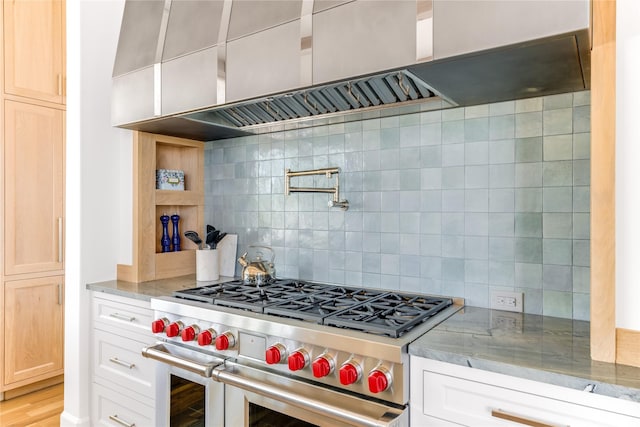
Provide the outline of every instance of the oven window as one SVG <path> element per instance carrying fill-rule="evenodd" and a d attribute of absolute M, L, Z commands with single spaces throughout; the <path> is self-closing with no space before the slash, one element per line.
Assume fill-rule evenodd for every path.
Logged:
<path fill-rule="evenodd" d="M 190 381 L 171 374 L 171 380 L 170 425 L 173 427 L 197 427 L 205 425 L 205 386 Z"/>
<path fill-rule="evenodd" d="M 249 427 L 318 427 L 318 426 L 289 416 L 249 402 Z"/>

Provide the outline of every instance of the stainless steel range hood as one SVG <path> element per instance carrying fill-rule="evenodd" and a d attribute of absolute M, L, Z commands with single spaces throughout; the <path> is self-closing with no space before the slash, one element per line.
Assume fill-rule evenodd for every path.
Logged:
<path fill-rule="evenodd" d="M 339 120 L 344 121 L 454 106 L 464 106 L 588 89 L 590 61 L 588 0 L 539 2 L 405 0 L 383 1 L 286 0 L 277 2 L 253 0 L 127 0 L 114 69 L 112 117 L 115 126 L 207 141 L 270 131 L 283 124 L 289 128 Z M 494 31 L 493 17 L 510 22 L 511 31 Z M 466 38 L 457 33 L 469 31 Z M 477 22 L 482 15 L 487 22 Z"/>

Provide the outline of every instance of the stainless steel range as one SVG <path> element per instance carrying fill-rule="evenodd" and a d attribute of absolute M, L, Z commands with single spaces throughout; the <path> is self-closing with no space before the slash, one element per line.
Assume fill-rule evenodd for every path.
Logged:
<path fill-rule="evenodd" d="M 212 284 L 176 292 L 173 296 L 151 299 L 156 316 L 151 328 L 162 342 L 143 350 L 143 354 L 171 366 L 173 376 L 183 371 L 201 376 L 200 384 L 211 388 L 206 405 L 212 405 L 213 384 L 224 385 L 224 403 L 216 409 L 207 408 L 206 425 L 314 425 L 408 425 L 409 375 L 407 345 L 462 307 L 461 301 L 450 298 L 342 286 L 293 280 L 275 279 L 263 286 L 250 286 L 241 281 Z M 164 414 L 164 418 L 170 421 L 171 415 Z"/>

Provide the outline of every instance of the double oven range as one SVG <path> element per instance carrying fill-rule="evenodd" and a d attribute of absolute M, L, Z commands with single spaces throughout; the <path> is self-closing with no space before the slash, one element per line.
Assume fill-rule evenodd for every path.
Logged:
<path fill-rule="evenodd" d="M 159 342 L 142 350 L 144 356 L 159 361 L 159 399 L 168 403 L 157 405 L 157 424 L 177 426 L 315 426 L 351 425 L 380 426 L 408 425 L 409 377 L 408 344 L 461 308 L 461 300 L 449 298 L 342 286 L 294 280 L 276 279 L 261 286 L 250 286 L 241 281 L 211 284 L 176 292 L 170 297 L 153 298 L 151 302 L 156 318 L 151 327 Z"/>

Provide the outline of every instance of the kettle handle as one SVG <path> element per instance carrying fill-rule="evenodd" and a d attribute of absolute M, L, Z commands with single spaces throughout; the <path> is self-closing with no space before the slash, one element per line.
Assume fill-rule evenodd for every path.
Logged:
<path fill-rule="evenodd" d="M 275 257 L 275 253 L 272 248 L 268 247 L 269 246 L 253 245 L 249 245 L 248 248 L 257 248 L 264 249 L 268 250 L 271 254 L 271 256 L 269 262 L 273 263 Z"/>

